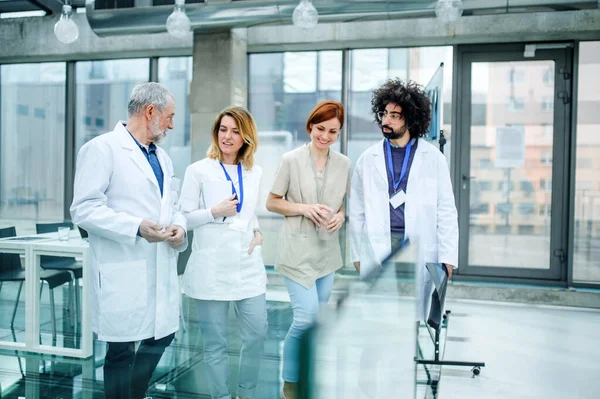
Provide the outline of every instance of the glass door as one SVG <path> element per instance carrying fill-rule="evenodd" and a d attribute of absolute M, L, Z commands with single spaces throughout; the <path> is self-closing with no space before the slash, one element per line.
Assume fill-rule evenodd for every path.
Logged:
<path fill-rule="evenodd" d="M 461 108 L 459 115 L 461 138 L 459 175 L 455 185 L 459 193 L 461 240 L 461 275 L 558 280 L 565 280 L 566 242 L 566 196 L 567 192 L 569 119 L 571 73 L 567 65 L 571 48 L 561 45 L 556 48 L 525 52 L 524 45 L 515 45 L 487 48 L 467 47 L 458 53 L 461 66 Z"/>

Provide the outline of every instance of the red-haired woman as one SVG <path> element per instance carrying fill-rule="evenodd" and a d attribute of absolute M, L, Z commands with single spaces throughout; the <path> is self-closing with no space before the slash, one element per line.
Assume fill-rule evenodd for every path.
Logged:
<path fill-rule="evenodd" d="M 288 399 L 294 399 L 299 375 L 298 365 L 300 340 L 303 334 L 314 322 L 320 303 L 327 303 L 332 290 L 335 271 L 343 266 L 338 233 L 345 220 L 344 199 L 349 191 L 350 161 L 347 157 L 331 149 L 331 145 L 338 139 L 344 120 L 344 109 L 341 103 L 334 101 L 323 101 L 316 106 L 307 119 L 306 130 L 311 139 L 310 143 L 284 154 L 266 204 L 268 210 L 286 216 L 279 243 L 278 258 L 274 268 L 284 276 L 293 311 L 293 321 L 284 342 L 283 371 L 284 388 L 280 397 Z"/>

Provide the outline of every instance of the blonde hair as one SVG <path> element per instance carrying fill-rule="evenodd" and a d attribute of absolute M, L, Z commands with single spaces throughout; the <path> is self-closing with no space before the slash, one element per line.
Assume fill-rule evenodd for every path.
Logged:
<path fill-rule="evenodd" d="M 219 146 L 218 138 L 222 117 L 229 116 L 235 120 L 238 130 L 244 143 L 237 154 L 236 163 L 242 163 L 245 169 L 251 169 L 254 164 L 254 156 L 259 144 L 257 129 L 256 125 L 252 116 L 245 108 L 237 106 L 230 106 L 222 111 L 216 118 L 213 124 L 211 138 L 211 144 L 208 149 L 207 156 L 212 159 L 222 161 L 222 153 Z"/>

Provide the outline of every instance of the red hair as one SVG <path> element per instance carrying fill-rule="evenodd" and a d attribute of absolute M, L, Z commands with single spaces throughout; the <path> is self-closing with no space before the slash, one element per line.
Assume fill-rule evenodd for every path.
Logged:
<path fill-rule="evenodd" d="M 340 130 L 343 126 L 344 120 L 344 106 L 339 102 L 331 100 L 326 100 L 317 104 L 310 114 L 307 119 L 306 126 L 307 133 L 310 135 L 311 131 L 311 125 L 319 123 L 330 120 L 330 119 L 337 118 L 340 123 Z"/>

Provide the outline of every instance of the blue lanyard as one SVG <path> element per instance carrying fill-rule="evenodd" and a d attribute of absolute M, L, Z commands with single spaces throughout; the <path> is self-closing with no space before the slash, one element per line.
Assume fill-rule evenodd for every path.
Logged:
<path fill-rule="evenodd" d="M 385 139 L 386 143 L 388 166 L 390 170 L 392 178 L 393 187 L 394 189 L 394 193 L 397 192 L 399 186 L 402 180 L 406 173 L 412 145 L 412 138 L 409 142 L 406 148 L 406 152 L 404 157 L 401 171 L 399 179 L 396 183 L 395 179 L 394 166 L 392 158 L 391 150 L 391 146 L 389 140 Z"/>
<path fill-rule="evenodd" d="M 238 214 L 241 211 L 243 203 L 244 198 L 244 194 L 242 174 L 242 167 L 241 163 L 238 163 L 237 168 L 239 182 L 240 194 L 238 197 L 234 184 L 230 176 L 221 161 L 220 164 L 225 174 L 226 178 L 232 185 L 232 194 L 236 194 L 238 200 L 237 209 Z"/>

